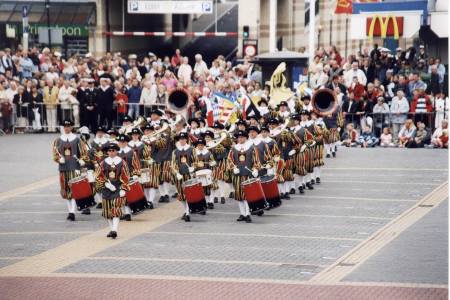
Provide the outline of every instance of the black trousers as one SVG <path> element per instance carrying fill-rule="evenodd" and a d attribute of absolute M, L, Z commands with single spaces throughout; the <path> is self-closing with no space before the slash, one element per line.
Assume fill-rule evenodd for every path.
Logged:
<path fill-rule="evenodd" d="M 96 110 L 92 111 L 86 110 L 85 113 L 86 126 L 88 126 L 90 130 L 91 131 L 95 131 L 98 126 L 98 114 Z"/>
<path fill-rule="evenodd" d="M 100 116 L 100 120 L 99 125 L 104 126 L 107 128 L 111 128 L 113 124 L 112 122 L 113 120 L 113 115 L 112 110 L 100 109 L 99 116 Z"/>

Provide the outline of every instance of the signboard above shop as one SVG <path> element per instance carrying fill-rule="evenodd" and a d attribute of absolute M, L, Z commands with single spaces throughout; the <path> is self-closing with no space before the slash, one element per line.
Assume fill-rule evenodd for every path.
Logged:
<path fill-rule="evenodd" d="M 213 10 L 213 1 L 160 1 L 138 0 L 128 0 L 128 13 L 133 14 L 212 14 Z"/>

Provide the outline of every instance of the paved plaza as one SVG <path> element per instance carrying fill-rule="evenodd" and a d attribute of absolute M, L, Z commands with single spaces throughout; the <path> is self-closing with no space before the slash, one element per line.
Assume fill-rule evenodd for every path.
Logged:
<path fill-rule="evenodd" d="M 157 205 L 156 209 L 134 216 L 133 222 L 120 222 L 117 240 L 106 239 L 108 228 L 98 209 L 90 215 L 77 215 L 77 222 L 66 221 L 66 205 L 59 195 L 56 164 L 51 161 L 51 142 L 56 135 L 16 135 L 0 137 L 0 220 L 0 299 L 448 299 L 448 152 L 444 150 L 412 149 L 357 149 L 339 148 L 337 159 L 327 159 L 322 172 L 322 183 L 303 195 L 294 195 L 279 208 L 268 211 L 261 217 L 254 216 L 251 224 L 236 222 L 239 210 L 235 200 L 227 200 L 226 204 L 218 204 L 204 216 L 194 214 L 190 223 L 181 222 L 182 206 L 176 201 Z"/>

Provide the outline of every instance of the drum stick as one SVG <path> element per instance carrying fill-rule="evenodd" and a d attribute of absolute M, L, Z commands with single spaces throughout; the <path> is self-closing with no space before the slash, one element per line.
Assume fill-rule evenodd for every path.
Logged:
<path fill-rule="evenodd" d="M 250 172 L 253 173 L 253 170 L 249 169 L 246 165 L 245 168 L 246 169 Z M 254 177 L 255 178 L 258 176 Z M 253 176 L 253 175 L 252 174 L 252 176 Z"/>

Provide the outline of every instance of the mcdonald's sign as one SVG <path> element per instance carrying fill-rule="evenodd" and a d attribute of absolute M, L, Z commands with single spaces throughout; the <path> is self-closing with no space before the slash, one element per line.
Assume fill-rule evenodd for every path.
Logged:
<path fill-rule="evenodd" d="M 384 38 L 388 37 L 392 37 L 396 39 L 403 35 L 404 19 L 403 17 L 398 17 L 390 15 L 386 16 L 376 15 L 375 16 L 366 18 L 366 33 L 369 38 L 378 37 Z"/>

